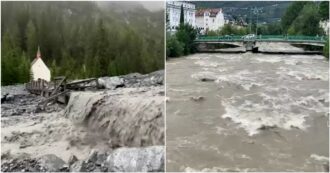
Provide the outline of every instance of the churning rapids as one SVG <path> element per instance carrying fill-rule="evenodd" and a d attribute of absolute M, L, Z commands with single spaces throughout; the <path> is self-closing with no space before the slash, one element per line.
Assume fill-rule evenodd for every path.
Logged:
<path fill-rule="evenodd" d="M 167 71 L 166 80 L 167 86 L 166 90 L 167 94 L 167 131 L 166 135 L 167 155 L 167 171 L 324 171 L 329 169 L 329 133 L 328 129 L 329 107 L 328 61 L 321 56 L 315 55 L 270 55 L 245 53 L 243 54 L 196 54 L 186 57 L 170 60 L 166 64 Z"/>

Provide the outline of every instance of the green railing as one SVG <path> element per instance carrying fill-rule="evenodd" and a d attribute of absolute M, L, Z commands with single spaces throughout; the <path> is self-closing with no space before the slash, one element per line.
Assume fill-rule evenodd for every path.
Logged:
<path fill-rule="evenodd" d="M 253 37 L 248 37 L 241 35 L 229 35 L 225 36 L 199 36 L 195 41 L 220 41 L 242 41 L 247 40 L 266 41 L 289 41 L 287 42 L 294 41 L 306 41 L 306 42 L 310 41 L 325 42 L 326 38 L 326 36 L 307 36 L 299 35 L 295 36 L 285 35 L 260 35 Z"/>

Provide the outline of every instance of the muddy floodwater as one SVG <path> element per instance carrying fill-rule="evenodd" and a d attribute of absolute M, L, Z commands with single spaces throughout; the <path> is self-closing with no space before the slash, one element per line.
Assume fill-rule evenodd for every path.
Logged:
<path fill-rule="evenodd" d="M 323 56 L 315 55 L 270 55 L 246 53 L 242 54 L 196 54 L 167 61 L 166 84 L 167 104 L 166 108 L 167 114 L 166 122 L 167 126 L 166 136 L 167 154 L 167 171 L 324 171 L 329 169 L 329 131 L 328 127 L 329 107 L 328 61 Z"/>

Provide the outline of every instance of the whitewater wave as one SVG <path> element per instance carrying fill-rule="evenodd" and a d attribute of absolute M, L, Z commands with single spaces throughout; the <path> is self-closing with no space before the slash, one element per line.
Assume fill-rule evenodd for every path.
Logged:
<path fill-rule="evenodd" d="M 230 168 L 220 167 L 204 168 L 200 169 L 196 169 L 189 167 L 187 167 L 183 170 L 186 172 L 248 172 L 252 171 L 253 172 L 257 171 L 256 169 L 252 168 L 243 168 L 245 169 L 237 168 Z"/>
<path fill-rule="evenodd" d="M 226 85 L 235 85 L 244 89 L 248 91 L 253 87 L 259 87 L 265 85 L 261 82 L 257 82 L 258 78 L 255 74 L 257 73 L 253 73 L 247 70 L 243 70 L 236 73 L 226 74 L 222 75 L 218 75 L 216 80 L 215 82 L 220 86 L 218 87 L 223 88 L 225 84 Z"/>
<path fill-rule="evenodd" d="M 328 90 L 323 90 L 318 88 L 314 89 L 306 85 L 306 80 L 323 82 L 328 80 L 329 72 L 324 70 L 325 66 L 321 66 L 314 68 L 311 64 L 319 62 L 322 57 L 318 56 L 270 56 L 260 56 L 253 58 L 232 55 L 228 56 L 216 55 L 216 59 L 199 60 L 193 63 L 201 66 L 201 71 L 190 76 L 193 78 L 202 81 L 214 81 L 219 88 L 230 88 L 234 90 L 244 90 L 253 94 L 244 95 L 233 93 L 232 98 L 222 98 L 222 104 L 227 112 L 221 117 L 230 119 L 241 127 L 246 130 L 249 135 L 254 135 L 265 129 L 274 128 L 280 128 L 288 130 L 295 128 L 305 130 L 309 127 L 306 122 L 306 117 L 312 116 L 316 113 L 323 113 L 327 114 L 329 112 L 328 107 L 329 103 L 328 94 Z M 253 69 L 255 63 L 269 63 L 269 68 L 261 68 Z M 232 63 L 238 59 L 245 65 L 238 68 Z M 245 66 L 251 64 L 252 68 Z M 222 130 L 217 129 L 218 133 Z"/>
<path fill-rule="evenodd" d="M 309 127 L 305 122 L 306 117 L 314 115 L 316 113 L 328 112 L 328 104 L 329 100 L 325 97 L 324 92 L 320 91 L 320 95 L 308 96 L 303 96 L 297 97 L 295 95 L 296 89 L 294 92 L 286 88 L 280 88 L 276 94 L 272 94 L 273 92 L 270 88 L 269 92 L 265 91 L 261 93 L 251 94 L 243 96 L 235 96 L 229 99 L 223 100 L 222 104 L 225 108 L 226 113 L 221 117 L 230 119 L 248 132 L 247 133 L 251 136 L 257 134 L 262 130 L 272 128 L 282 128 L 288 130 L 295 128 L 305 130 Z"/>
<path fill-rule="evenodd" d="M 275 73 L 277 74 L 285 78 L 285 77 L 290 76 L 288 77 L 294 78 L 298 80 L 317 80 L 328 81 L 329 73 L 319 69 L 315 68 L 312 68 L 314 69 L 304 67 L 298 68 L 293 68 L 295 69 L 283 67 L 279 67 L 277 72 Z"/>
<path fill-rule="evenodd" d="M 221 65 L 220 63 L 212 62 L 213 61 L 199 60 L 201 61 L 196 61 L 195 64 L 198 65 L 199 65 L 203 67 L 217 67 Z"/>

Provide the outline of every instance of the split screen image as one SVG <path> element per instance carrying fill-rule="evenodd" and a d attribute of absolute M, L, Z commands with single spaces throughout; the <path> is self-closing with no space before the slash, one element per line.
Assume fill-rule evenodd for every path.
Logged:
<path fill-rule="evenodd" d="M 1 172 L 8 172 L 297 172 L 329 172 L 329 1 L 1 1 Z"/>

